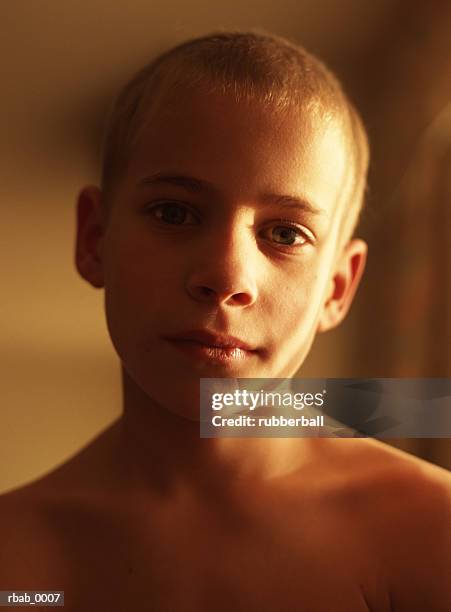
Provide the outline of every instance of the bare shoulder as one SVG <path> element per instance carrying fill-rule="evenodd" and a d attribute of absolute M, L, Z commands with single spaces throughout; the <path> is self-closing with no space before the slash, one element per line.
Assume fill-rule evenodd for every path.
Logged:
<path fill-rule="evenodd" d="M 408 453 L 372 439 L 331 439 L 324 447 L 323 461 L 333 466 L 331 473 L 339 484 L 337 490 L 343 493 L 343 497 L 346 502 L 353 501 L 356 505 L 363 504 L 386 524 L 387 520 L 403 517 L 403 525 L 413 524 L 427 516 L 445 516 L 451 512 L 451 473 L 447 470 L 432 464 Z"/>
<path fill-rule="evenodd" d="M 381 539 L 385 536 L 386 545 L 383 552 L 385 561 L 391 572 L 393 606 L 395 610 L 432 610 L 438 612 L 451 610 L 451 476 L 448 471 L 418 459 L 399 455 L 400 462 L 391 476 L 387 475 L 387 483 L 382 489 L 389 500 L 379 534 Z"/>
<path fill-rule="evenodd" d="M 347 440 L 332 440 L 325 445 L 327 458 L 334 466 L 333 472 L 341 486 L 337 488 L 337 497 L 354 524 L 364 525 L 364 530 L 368 538 L 369 548 L 379 562 L 391 587 L 391 603 L 394 611 L 432 610 L 438 612 L 451 610 L 451 473 L 446 470 L 375 440 L 363 439 Z"/>
<path fill-rule="evenodd" d="M 346 438 L 340 439 L 332 438 L 319 441 L 318 455 L 321 454 L 322 461 L 326 462 L 333 467 L 332 473 L 339 474 L 349 478 L 349 482 L 358 485 L 370 482 L 383 487 L 398 486 L 413 487 L 412 492 L 418 489 L 415 485 L 428 483 L 432 487 L 436 486 L 444 492 L 451 491 L 451 473 L 447 470 L 419 458 L 406 452 L 374 439 L 364 438 Z"/>
<path fill-rule="evenodd" d="M 29 484 L 0 495 L 0 582 L 20 589 L 26 579 L 28 585 L 33 584 L 42 589 L 48 582 L 50 589 L 55 588 L 55 578 L 65 583 L 68 567 L 68 542 L 85 539 L 86 526 L 90 521 L 85 519 L 96 513 L 105 503 L 101 483 L 108 480 L 101 476 L 105 474 L 96 444 L 91 444 L 76 455 L 50 473 Z"/>
<path fill-rule="evenodd" d="M 3 544 L 0 548 L 0 579 L 2 584 L 8 584 L 11 588 L 21 590 L 34 587 L 41 590 L 47 586 L 51 589 L 55 589 L 55 584 L 49 585 L 49 576 L 54 573 L 58 566 L 54 563 L 54 559 L 58 557 L 57 544 L 53 535 L 49 518 L 49 501 L 39 486 L 30 485 L 0 496 L 0 540 Z"/>

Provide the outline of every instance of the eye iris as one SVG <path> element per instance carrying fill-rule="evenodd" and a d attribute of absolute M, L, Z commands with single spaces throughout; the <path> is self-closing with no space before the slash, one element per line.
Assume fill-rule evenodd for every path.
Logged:
<path fill-rule="evenodd" d="M 168 223 L 181 224 L 185 219 L 186 215 L 186 211 L 177 204 L 173 203 L 166 203 L 161 206 L 160 210 L 161 212 L 161 219 Z"/>
<path fill-rule="evenodd" d="M 283 242 L 283 244 L 288 244 L 290 245 L 294 243 L 297 235 L 296 231 L 292 228 L 279 226 L 275 228 L 274 229 L 273 235 L 279 234 L 279 235 L 282 239 L 283 240 L 289 240 L 289 242 Z"/>

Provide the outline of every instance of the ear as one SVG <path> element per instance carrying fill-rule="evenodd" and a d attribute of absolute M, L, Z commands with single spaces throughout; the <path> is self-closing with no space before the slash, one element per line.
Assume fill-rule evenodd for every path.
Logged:
<path fill-rule="evenodd" d="M 368 247 L 364 241 L 355 239 L 349 242 L 344 248 L 343 251 L 336 264 L 334 272 L 329 284 L 328 292 L 318 324 L 318 332 L 324 332 L 329 330 L 339 325 L 345 317 L 352 303 L 361 279 L 365 267 Z"/>
<path fill-rule="evenodd" d="M 75 261 L 76 267 L 81 277 L 97 288 L 104 287 L 102 253 L 102 248 L 104 229 L 104 219 L 101 190 L 94 186 L 88 186 L 81 191 L 78 198 L 77 207 L 77 225 L 76 240 Z"/>

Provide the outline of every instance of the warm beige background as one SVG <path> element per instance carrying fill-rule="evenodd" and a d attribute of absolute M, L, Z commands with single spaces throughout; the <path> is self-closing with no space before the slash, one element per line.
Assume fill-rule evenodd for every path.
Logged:
<path fill-rule="evenodd" d="M 410 91 L 392 68 L 413 76 L 417 67 L 444 51 L 433 47 L 448 39 L 449 11 L 439 0 L 427 14 L 415 13 L 415 2 L 341 0 L 230 0 L 220 3 L 149 0 L 89 0 L 25 0 L 10 2 L 0 1 L 2 95 L 0 99 L 0 184 L 1 206 L 0 247 L 1 274 L 0 399 L 0 492 L 27 482 L 69 457 L 120 414 L 119 368 L 108 339 L 103 318 L 102 295 L 78 279 L 73 264 L 74 206 L 77 191 L 83 183 L 97 179 L 99 143 L 104 115 L 111 97 L 127 76 L 156 53 L 184 39 L 219 28 L 243 28 L 259 26 L 297 40 L 325 59 L 341 76 L 363 112 L 374 142 L 376 166 L 371 179 L 376 187 L 371 205 L 375 208 L 399 180 L 412 143 L 447 96 L 441 80 L 439 85 L 424 76 L 424 90 L 433 92 L 433 105 L 417 105 L 414 114 L 420 121 L 399 122 L 399 107 L 390 96 L 400 82 L 410 95 L 417 90 L 411 82 Z M 342 329 L 320 338 L 301 374 L 324 376 L 390 376 L 393 369 L 384 367 L 385 350 L 389 351 L 390 337 L 382 343 L 367 334 L 374 326 L 374 312 L 368 317 L 370 295 L 378 278 L 374 264 L 362 290 L 361 300 Z M 449 461 L 449 447 L 446 441 L 436 457 L 429 447 L 429 457 L 445 465 Z M 381 247 L 379 236 L 370 233 L 376 254 Z M 390 318 L 390 308 L 381 314 Z"/>

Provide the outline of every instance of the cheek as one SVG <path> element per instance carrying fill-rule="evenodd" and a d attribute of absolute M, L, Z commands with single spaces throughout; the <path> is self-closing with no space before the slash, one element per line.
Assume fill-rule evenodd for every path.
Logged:
<path fill-rule="evenodd" d="M 310 345 L 314 338 L 317 326 L 317 322 L 322 310 L 324 292 L 328 279 L 327 275 L 320 266 L 316 267 L 312 265 L 299 271 L 283 283 L 278 285 L 278 290 L 267 294 L 268 301 L 266 311 L 269 316 L 267 320 L 271 321 L 272 337 L 275 349 L 277 344 L 282 356 L 288 357 L 292 353 L 297 354 L 302 346 Z"/>
<path fill-rule="evenodd" d="M 157 249 L 149 248 L 148 242 L 144 249 L 141 241 L 126 234 L 115 240 L 111 239 L 105 254 L 105 308 L 108 328 L 113 343 L 121 357 L 130 352 L 133 346 L 143 338 L 152 322 L 162 320 L 164 314 L 173 298 L 172 294 L 176 275 L 176 267 L 170 258 L 161 256 Z"/>
<path fill-rule="evenodd" d="M 278 322 L 275 327 L 279 329 L 279 339 L 284 343 L 286 347 L 299 345 L 306 337 L 310 336 L 310 332 L 314 327 L 319 309 L 319 301 L 316 295 L 306 289 L 288 294 L 279 309 Z"/>
<path fill-rule="evenodd" d="M 327 280 L 327 275 L 321 273 L 318 265 L 311 261 L 309 266 L 303 266 L 293 270 L 281 281 L 279 273 L 274 274 L 273 282 L 269 284 L 270 290 L 266 292 L 268 303 L 268 310 L 274 318 L 275 325 L 280 324 L 294 331 L 301 322 L 305 323 L 313 317 L 320 306 L 322 297 Z"/>
<path fill-rule="evenodd" d="M 142 303 L 143 307 L 151 300 L 162 300 L 166 291 L 173 285 L 179 275 L 179 269 L 174 252 L 169 249 L 162 250 L 157 243 L 153 244 L 147 236 L 142 237 L 138 232 L 122 232 L 120 236 L 111 239 L 106 252 L 106 268 L 105 281 L 106 289 L 112 293 L 117 294 L 120 301 Z"/>
<path fill-rule="evenodd" d="M 303 277 L 302 281 L 298 280 L 297 284 L 289 291 L 280 291 L 277 299 L 272 300 L 271 315 L 268 320 L 272 321 L 271 326 L 271 346 L 269 346 L 271 358 L 270 370 L 273 377 L 291 377 L 299 370 L 307 355 L 315 338 L 318 318 L 321 311 L 322 286 L 317 276 L 313 275 L 309 278 Z"/>

